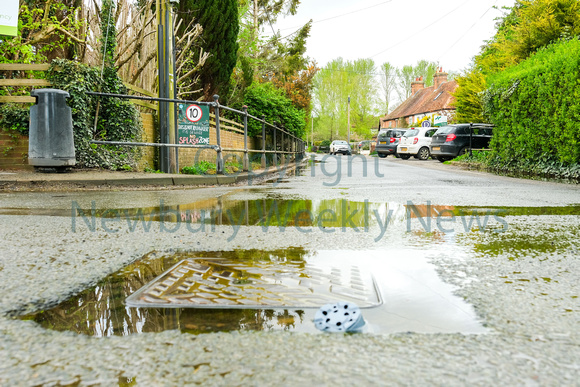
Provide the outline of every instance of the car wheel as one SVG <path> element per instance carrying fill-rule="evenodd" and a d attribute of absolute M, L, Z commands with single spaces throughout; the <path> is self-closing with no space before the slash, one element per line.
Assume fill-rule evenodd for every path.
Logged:
<path fill-rule="evenodd" d="M 408 160 L 410 157 L 410 155 L 408 154 L 399 154 L 400 158 L 404 160 Z"/>
<path fill-rule="evenodd" d="M 385 154 L 378 153 L 378 157 L 381 158 L 385 158 L 388 156 Z"/>
<path fill-rule="evenodd" d="M 430 153 L 428 148 L 424 147 L 422 147 L 419 151 L 417 155 L 417 158 L 421 160 L 427 160 L 429 157 Z"/>
<path fill-rule="evenodd" d="M 458 154 L 458 156 L 460 156 L 466 154 L 468 150 L 468 147 L 467 146 L 462 148 L 461 149 Z"/>

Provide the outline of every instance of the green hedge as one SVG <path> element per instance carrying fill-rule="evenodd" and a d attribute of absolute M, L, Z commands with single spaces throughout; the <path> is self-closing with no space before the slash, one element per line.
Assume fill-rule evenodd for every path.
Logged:
<path fill-rule="evenodd" d="M 543 48 L 523 62 L 491 77 L 488 82 L 490 86 L 484 96 L 484 113 L 496 127 L 491 143 L 492 153 L 490 159 L 490 166 L 499 169 L 547 174 L 564 177 L 580 178 L 580 40 L 575 39 L 568 41 L 561 41 Z"/>

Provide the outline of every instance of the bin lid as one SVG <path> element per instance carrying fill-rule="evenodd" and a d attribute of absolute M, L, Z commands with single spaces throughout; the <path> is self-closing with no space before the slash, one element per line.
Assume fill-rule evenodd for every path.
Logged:
<path fill-rule="evenodd" d="M 31 91 L 30 94 L 33 96 L 39 96 L 43 94 L 60 94 L 65 96 L 66 97 L 70 97 L 69 93 L 63 90 L 50 88 L 45 88 L 47 89 L 36 89 Z"/>

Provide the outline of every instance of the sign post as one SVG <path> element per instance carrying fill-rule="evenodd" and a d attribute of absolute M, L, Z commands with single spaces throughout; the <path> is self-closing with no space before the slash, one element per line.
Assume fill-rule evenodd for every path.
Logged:
<path fill-rule="evenodd" d="M 0 35 L 13 36 L 18 36 L 18 22 L 19 0 L 2 0 L 2 4 L 0 6 Z"/>
<path fill-rule="evenodd" d="M 185 104 L 178 104 L 178 143 L 194 145 L 200 144 L 209 145 L 209 108 L 207 105 Z"/>

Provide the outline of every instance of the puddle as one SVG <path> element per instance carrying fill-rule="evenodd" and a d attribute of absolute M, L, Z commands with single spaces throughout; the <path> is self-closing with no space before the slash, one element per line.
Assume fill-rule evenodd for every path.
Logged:
<path fill-rule="evenodd" d="M 549 207 L 484 207 L 441 205 L 427 203 L 405 204 L 392 202 L 384 203 L 352 201 L 344 199 L 312 200 L 288 199 L 283 196 L 270 197 L 264 199 L 250 200 L 232 200 L 219 197 L 214 197 L 178 205 L 167 205 L 161 200 L 157 206 L 130 208 L 103 208 L 101 204 L 93 200 L 88 204 L 85 199 L 81 204 L 72 199 L 68 208 L 0 208 L 0 215 L 57 216 L 79 218 L 87 221 L 92 216 L 103 218 L 118 218 L 122 221 L 147 221 L 180 222 L 196 224 L 201 223 L 215 225 L 252 225 L 282 227 L 300 226 L 305 227 L 311 226 L 361 228 L 384 224 L 387 219 L 403 221 L 408 216 L 412 218 L 466 217 L 470 218 L 474 215 L 491 218 L 510 216 L 580 215 L 580 205 Z M 130 222 L 130 226 L 138 223 Z"/>
<path fill-rule="evenodd" d="M 564 223 L 560 224 L 556 223 L 546 228 L 530 229 L 525 217 L 511 222 L 507 232 L 501 233 L 494 237 L 481 233 L 468 233 L 460 236 L 456 239 L 459 244 L 472 249 L 475 257 L 500 256 L 512 261 L 522 258 L 529 258 L 548 259 L 548 257 L 563 254 L 579 256 L 578 243 L 580 239 L 580 227 Z"/>
<path fill-rule="evenodd" d="M 157 332 L 174 329 L 193 334 L 220 331 L 255 330 L 284 330 L 302 332 L 318 332 L 313 323 L 314 315 L 319 307 L 331 300 L 354 300 L 360 305 L 370 333 L 419 332 L 431 333 L 443 332 L 483 333 L 487 331 L 478 321 L 471 306 L 452 294 L 454 288 L 440 280 L 433 265 L 428 263 L 424 251 L 406 249 L 355 251 L 309 251 L 299 248 L 276 251 L 239 250 L 232 252 L 194 252 L 163 255 L 153 252 L 118 272 L 109 276 L 93 287 L 51 309 L 22 317 L 36 322 L 46 328 L 98 336 L 127 335 L 144 332 Z M 172 267 L 179 269 L 184 265 L 193 264 L 193 272 L 203 266 L 206 274 L 190 282 L 190 287 L 196 287 L 193 297 L 204 300 L 205 305 L 191 303 L 185 307 L 175 304 L 168 308 L 154 307 L 132 307 L 127 304 L 136 304 L 148 288 L 138 291 Z M 238 302 L 241 298 L 250 301 L 249 306 Z M 161 277 L 157 283 L 163 283 L 169 277 Z M 172 297 L 180 292 L 168 291 Z M 134 302 L 126 302 L 131 295 Z"/>
<path fill-rule="evenodd" d="M 36 209 L 8 208 L 0 209 L 0 215 L 28 215 L 72 217 L 88 222 L 93 215 L 99 218 L 115 218 L 128 223 L 133 228 L 139 222 L 143 222 L 143 227 L 150 228 L 149 221 L 177 222 L 214 225 L 232 225 L 290 227 L 294 226 L 309 227 L 309 226 L 362 228 L 377 224 L 377 215 L 383 223 L 391 209 L 392 219 L 404 217 L 406 207 L 393 203 L 377 203 L 349 201 L 344 199 L 314 200 L 271 198 L 255 200 L 230 200 L 219 198 L 213 198 L 180 205 L 164 205 L 162 201 L 159 206 L 136 208 L 100 208 L 94 200 L 90 207 L 82 206 L 73 200 L 69 209 Z"/>

